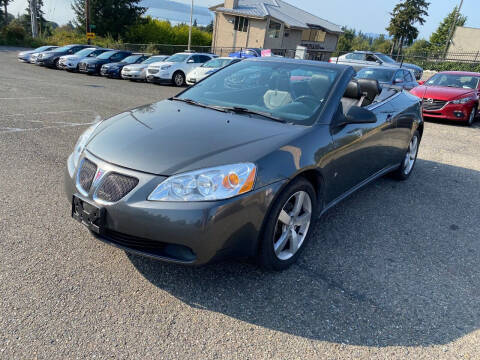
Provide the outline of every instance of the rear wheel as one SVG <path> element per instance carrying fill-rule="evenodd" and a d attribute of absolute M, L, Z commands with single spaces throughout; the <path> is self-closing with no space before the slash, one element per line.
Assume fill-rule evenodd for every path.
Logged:
<path fill-rule="evenodd" d="M 173 76 L 173 81 L 176 86 L 180 87 L 185 85 L 185 76 L 182 72 L 178 71 L 179 72 L 175 72 Z"/>
<path fill-rule="evenodd" d="M 276 201 L 267 217 L 260 246 L 259 257 L 259 262 L 264 268 L 275 270 L 283 270 L 287 268 L 296 261 L 309 238 L 311 234 L 314 221 L 316 218 L 316 210 L 317 204 L 315 191 L 311 183 L 301 177 L 286 188 L 280 195 Z"/>
<path fill-rule="evenodd" d="M 415 131 L 414 135 L 413 135 L 406 153 L 401 165 L 393 174 L 396 179 L 400 180 L 404 180 L 408 179 L 411 174 L 416 163 L 420 141 L 420 135 L 418 131 Z"/>
<path fill-rule="evenodd" d="M 477 115 L 477 105 L 473 105 L 475 106 L 473 107 L 468 120 L 467 119 L 467 124 L 468 126 L 472 126 L 474 122 Z"/>

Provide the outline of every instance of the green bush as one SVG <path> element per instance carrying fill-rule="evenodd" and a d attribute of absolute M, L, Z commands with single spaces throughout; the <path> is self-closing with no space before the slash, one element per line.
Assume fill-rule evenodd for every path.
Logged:
<path fill-rule="evenodd" d="M 22 44 L 27 38 L 27 34 L 24 28 L 20 24 L 16 23 L 11 23 L 1 29 L 0 36 L 0 43 L 7 45 L 13 45 Z"/>

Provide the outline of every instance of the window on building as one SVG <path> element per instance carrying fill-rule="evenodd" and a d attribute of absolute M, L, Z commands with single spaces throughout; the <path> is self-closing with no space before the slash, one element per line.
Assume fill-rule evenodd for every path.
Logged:
<path fill-rule="evenodd" d="M 248 18 L 237 16 L 235 18 L 234 26 L 234 30 L 238 31 L 247 32 L 248 28 L 249 22 Z"/>
<path fill-rule="evenodd" d="M 279 38 L 280 36 L 281 24 L 273 21 L 270 21 L 268 32 L 268 37 L 271 38 Z"/>
<path fill-rule="evenodd" d="M 324 42 L 325 40 L 326 34 L 324 31 L 318 30 L 304 30 L 302 33 L 302 41 L 319 42 Z"/>

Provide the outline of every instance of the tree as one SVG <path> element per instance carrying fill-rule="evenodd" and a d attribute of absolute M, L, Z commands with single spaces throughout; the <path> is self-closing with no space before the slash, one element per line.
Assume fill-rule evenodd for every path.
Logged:
<path fill-rule="evenodd" d="M 193 23 L 193 27 L 198 27 L 197 19 L 195 18 Z"/>
<path fill-rule="evenodd" d="M 394 41 L 391 50 L 391 54 L 392 56 L 396 47 L 398 50 L 398 55 L 400 54 L 404 45 L 411 45 L 418 36 L 418 29 L 414 26 L 417 22 L 421 25 L 424 24 L 428 15 L 428 6 L 431 4 L 423 0 L 403 0 L 395 6 L 393 10 L 390 14 L 391 18 L 389 25 L 386 30 L 388 31 L 390 36 L 392 36 Z"/>
<path fill-rule="evenodd" d="M 36 11 L 37 11 L 36 15 L 38 20 L 39 33 L 43 35 L 49 35 L 49 31 L 45 32 L 45 27 L 48 22 L 44 16 L 45 14 L 43 10 L 44 3 L 43 0 L 37 0 L 37 7 Z M 31 33 L 31 11 L 30 6 L 27 6 L 25 10 L 25 14 L 21 15 L 20 20 L 27 33 Z"/>
<path fill-rule="evenodd" d="M 4 4 L 3 5 L 3 9 L 4 23 L 5 26 L 8 25 L 9 21 L 8 12 L 8 4 L 13 0 L 0 0 L 0 5 Z"/>
<path fill-rule="evenodd" d="M 447 39 L 449 35 L 450 30 L 455 20 L 458 10 L 456 5 L 455 7 L 443 20 L 440 24 L 435 32 L 431 35 L 430 39 L 431 49 L 434 51 L 440 51 L 444 50 L 446 45 Z M 459 13 L 458 19 L 456 25 L 459 26 L 463 26 L 468 18 L 460 14 Z"/>
<path fill-rule="evenodd" d="M 90 19 L 95 28 L 91 30 L 101 36 L 105 36 L 111 34 L 116 40 L 127 32 L 129 26 L 136 24 L 141 21 L 141 17 L 147 9 L 138 5 L 142 0 L 90 0 Z M 78 30 L 84 33 L 86 32 L 86 13 L 84 0 L 74 0 L 72 4 L 72 8 L 75 14 L 75 19 L 74 23 Z"/>

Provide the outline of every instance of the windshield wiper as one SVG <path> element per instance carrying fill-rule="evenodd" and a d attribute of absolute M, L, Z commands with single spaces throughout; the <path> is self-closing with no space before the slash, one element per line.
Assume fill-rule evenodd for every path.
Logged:
<path fill-rule="evenodd" d="M 175 97 L 172 97 L 168 99 L 174 101 L 179 101 L 184 102 L 188 104 L 200 107 L 214 110 L 224 112 L 228 111 L 222 107 L 221 107 L 210 105 L 203 104 L 196 101 L 192 99 L 186 98 L 187 99 Z"/>
<path fill-rule="evenodd" d="M 274 116 L 272 113 L 259 111 L 252 110 L 247 108 L 234 106 L 235 107 L 221 107 L 227 111 L 231 111 L 235 113 L 240 113 L 258 115 L 263 117 L 274 121 L 284 123 L 288 123 L 285 120 Z"/>

